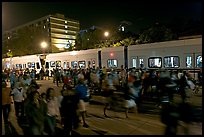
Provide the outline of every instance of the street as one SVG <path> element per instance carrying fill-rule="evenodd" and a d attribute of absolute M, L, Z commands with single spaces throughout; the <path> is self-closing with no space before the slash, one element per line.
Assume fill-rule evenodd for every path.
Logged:
<path fill-rule="evenodd" d="M 155 107 L 155 103 L 151 102 L 144 102 L 143 106 L 144 110 L 142 113 L 135 113 L 133 110 L 128 113 L 129 118 L 125 118 L 125 113 L 122 111 L 116 111 L 108 110 L 107 113 L 110 118 L 105 117 L 103 114 L 103 107 L 104 109 L 103 101 L 103 97 L 98 95 L 93 95 L 87 108 L 88 117 L 85 119 L 90 127 L 85 129 L 82 125 L 76 130 L 74 130 L 74 134 L 79 135 L 164 135 L 165 125 L 160 121 L 160 117 L 159 113 L 160 111 L 158 107 Z M 58 88 L 51 80 L 41 80 L 36 82 L 41 85 L 39 91 L 40 93 L 45 92 L 48 87 L 53 87 L 55 90 L 56 96 L 60 95 L 60 91 L 62 87 L 62 83 Z M 193 122 L 190 126 L 190 135 L 202 135 L 202 122 Z M 199 93 L 192 96 L 191 101 L 195 108 L 201 109 L 202 114 L 202 88 Z M 19 127 L 17 123 L 12 125 L 16 129 L 17 134 L 22 134 L 26 135 L 30 126 L 25 124 L 21 123 Z M 182 126 L 178 125 L 178 135 L 183 135 Z M 58 123 L 57 128 L 58 135 L 60 135 L 62 130 L 61 126 Z M 13 121 L 16 121 L 14 115 Z M 177 98 L 178 96 L 174 97 Z"/>

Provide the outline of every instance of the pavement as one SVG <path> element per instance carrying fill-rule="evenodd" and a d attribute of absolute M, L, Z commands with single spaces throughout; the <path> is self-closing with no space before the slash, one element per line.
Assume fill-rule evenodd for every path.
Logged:
<path fill-rule="evenodd" d="M 143 111 L 143 113 L 136 113 L 133 109 L 129 113 L 129 118 L 125 118 L 125 112 L 121 109 L 115 111 L 111 110 L 107 110 L 108 118 L 103 115 L 104 99 L 102 96 L 96 95 L 92 95 L 89 105 L 87 107 L 88 117 L 85 118 L 90 128 L 85 128 L 80 124 L 79 128 L 73 131 L 73 135 L 163 135 L 165 129 L 165 125 L 160 121 L 160 117 L 159 113 L 160 111 L 158 107 L 155 107 L 155 104 L 150 101 L 142 104 L 146 111 Z M 2 135 L 26 135 L 30 125 L 19 124 L 15 115 L 14 114 L 14 106 L 13 103 L 11 109 L 10 118 L 11 128 L 7 131 L 2 120 Z M 189 135 L 202 135 L 202 121 L 197 121 L 193 122 L 189 125 Z M 56 94 L 59 95 L 62 84 L 58 87 L 52 83 L 52 80 L 45 81 L 37 81 L 41 86 L 39 93 L 45 92 L 48 86 L 52 87 L 56 90 Z M 202 110 L 202 88 L 198 95 L 192 95 L 192 104 Z M 184 135 L 183 128 L 183 123 L 179 121 L 178 131 L 177 135 Z M 57 124 L 57 135 L 62 135 L 62 131 L 63 129 L 60 124 Z"/>

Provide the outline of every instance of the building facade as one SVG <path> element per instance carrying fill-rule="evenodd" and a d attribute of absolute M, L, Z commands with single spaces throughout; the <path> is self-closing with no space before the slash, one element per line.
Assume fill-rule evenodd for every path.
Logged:
<path fill-rule="evenodd" d="M 54 15 L 50 15 L 46 16 L 25 24 L 12 29 L 7 31 L 3 34 L 3 45 L 2 49 L 3 53 L 3 57 L 5 57 L 8 51 L 12 51 L 13 56 L 19 56 L 35 54 L 64 52 L 63 51 L 73 50 L 76 42 L 76 37 L 80 29 L 80 26 L 79 21 L 71 19 L 65 18 L 65 16 L 61 14 L 56 14 Z M 47 45 L 43 48 L 41 43 L 43 42 Z"/>

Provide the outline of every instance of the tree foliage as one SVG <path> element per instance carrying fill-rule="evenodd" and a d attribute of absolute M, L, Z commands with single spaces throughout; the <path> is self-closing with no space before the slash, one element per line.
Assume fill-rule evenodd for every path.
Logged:
<path fill-rule="evenodd" d="M 143 30 L 145 31 L 139 36 L 139 43 L 151 43 L 155 42 L 168 41 L 173 39 L 174 37 L 174 35 L 171 30 L 167 28 L 164 25 L 156 24 L 154 25 L 148 29 L 147 30 Z"/>

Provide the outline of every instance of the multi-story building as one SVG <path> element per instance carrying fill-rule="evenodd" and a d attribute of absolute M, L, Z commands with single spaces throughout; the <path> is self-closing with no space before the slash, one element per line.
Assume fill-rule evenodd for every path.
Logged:
<path fill-rule="evenodd" d="M 71 50 L 74 48 L 75 44 L 76 37 L 80 29 L 80 26 L 79 21 L 71 19 L 65 18 L 65 16 L 61 14 L 57 14 L 53 15 L 49 15 L 30 22 L 12 29 L 5 32 L 4 31 L 3 38 L 3 46 L 2 48 L 4 56 L 8 50 L 12 50 L 13 56 L 19 56 L 32 54 L 53 53 Z M 41 44 L 42 42 L 46 42 L 46 47 L 42 48 Z"/>

